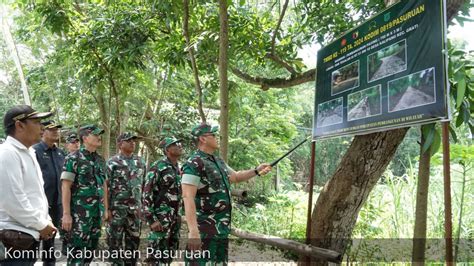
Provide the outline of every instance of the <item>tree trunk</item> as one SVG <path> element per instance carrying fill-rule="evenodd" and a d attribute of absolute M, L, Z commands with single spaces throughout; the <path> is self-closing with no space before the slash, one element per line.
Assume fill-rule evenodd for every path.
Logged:
<path fill-rule="evenodd" d="M 185 38 L 186 44 L 190 58 L 192 70 L 193 70 L 193 75 L 195 82 L 195 88 L 198 98 L 198 105 L 197 107 L 199 114 L 202 123 L 206 123 L 206 117 L 203 108 L 203 97 L 201 84 L 200 82 L 198 69 L 194 53 L 194 49 L 191 44 L 188 27 L 189 15 L 189 0 L 184 0 L 183 5 L 184 10 L 183 23 L 183 34 Z"/>
<path fill-rule="evenodd" d="M 99 109 L 100 116 L 101 120 L 101 125 L 99 126 L 105 130 L 104 134 L 102 134 L 102 155 L 105 159 L 109 158 L 110 133 L 110 120 L 105 101 L 104 97 L 103 92 L 100 88 L 98 91 L 96 99 Z"/>
<path fill-rule="evenodd" d="M 402 141 L 409 128 L 403 128 L 382 132 L 356 136 L 351 145 L 342 159 L 335 173 L 330 180 L 326 183 L 317 200 L 312 216 L 312 221 L 311 244 L 315 246 L 332 250 L 344 254 L 348 244 L 360 210 L 375 185 L 391 160 L 397 148 Z"/>
<path fill-rule="evenodd" d="M 227 162 L 228 146 L 228 142 L 229 134 L 228 136 L 229 112 L 229 102 L 228 79 L 228 25 L 227 0 L 219 0 L 219 17 L 220 23 L 219 46 L 219 70 L 220 92 L 220 116 L 219 120 L 220 128 L 220 155 L 223 160 Z"/>
<path fill-rule="evenodd" d="M 417 192 L 416 199 L 415 222 L 413 239 L 412 260 L 413 265 L 424 265 L 425 257 L 426 236 L 427 214 L 430 170 L 431 147 L 423 153 L 423 147 L 426 141 L 425 137 L 422 132 L 421 137 L 420 158 L 418 172 Z"/>
<path fill-rule="evenodd" d="M 17 47 L 13 38 L 11 34 L 9 24 L 8 24 L 6 16 L 5 17 L 3 13 L 2 16 L 2 24 L 5 40 L 11 51 L 12 56 L 18 72 L 20 82 L 24 100 L 25 105 L 31 105 L 31 101 L 28 90 L 22 67 L 21 60 L 18 53 Z M 5 7 L 1 12 L 6 14 Z"/>

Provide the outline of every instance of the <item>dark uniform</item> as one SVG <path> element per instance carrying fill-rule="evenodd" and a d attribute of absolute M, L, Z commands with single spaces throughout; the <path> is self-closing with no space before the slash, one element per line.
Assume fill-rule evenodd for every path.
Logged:
<path fill-rule="evenodd" d="M 68 235 L 68 249 L 74 248 L 74 251 L 82 250 L 95 250 L 98 245 L 99 238 L 101 234 L 101 218 L 104 211 L 103 199 L 104 195 L 103 187 L 106 176 L 104 159 L 98 153 L 88 151 L 82 146 L 79 150 L 66 156 L 61 179 L 73 181 L 71 188 L 71 196 L 70 207 L 72 219 L 72 228 Z M 68 257 L 68 264 L 82 264 L 85 262 L 90 262 L 90 258 L 79 258 L 79 256 Z M 91 134 L 99 135 L 103 133 L 103 130 L 96 127 L 91 127 Z"/>
<path fill-rule="evenodd" d="M 181 188 L 181 181 L 180 170 L 178 164 L 174 165 L 166 156 L 164 158 L 151 164 L 144 187 L 143 205 L 144 211 L 144 217 L 149 226 L 158 220 L 162 227 L 162 231 L 150 231 L 148 238 L 149 243 L 148 248 L 162 251 L 168 251 L 177 250 L 179 246 L 179 232 L 181 225 L 180 213 L 179 211 L 182 203 Z M 160 147 L 164 149 L 168 146 L 179 141 L 177 138 L 166 138 L 160 143 Z M 146 260 L 151 262 L 168 264 L 172 262 L 171 258 L 157 258 L 151 257 Z"/>
<path fill-rule="evenodd" d="M 107 160 L 107 179 L 109 183 L 109 207 L 112 217 L 107 229 L 107 241 L 110 250 L 127 250 L 133 252 L 130 254 L 135 254 L 134 251 L 139 249 L 140 235 L 140 215 L 142 191 L 142 187 L 146 168 L 143 159 L 135 155 L 128 157 L 122 154 L 118 154 Z M 111 261 L 117 265 L 134 265 L 137 258 L 129 260 L 124 260 L 119 258 Z M 129 140 L 137 137 L 128 133 L 125 133 L 118 137 L 121 140 Z M 125 242 L 125 247 L 122 243 Z"/>
<path fill-rule="evenodd" d="M 58 228 L 60 227 L 60 221 L 62 214 L 61 187 L 60 178 L 65 157 L 65 152 L 55 145 L 51 148 L 43 141 L 32 146 L 35 150 L 37 160 L 40 166 L 43 176 L 45 193 L 48 201 L 49 214 L 54 225 Z M 52 238 L 43 242 L 43 249 L 46 250 L 54 249 L 54 238 Z M 47 128 L 59 128 L 63 126 L 57 125 L 52 121 L 48 121 L 42 124 Z M 50 258 L 43 258 L 45 262 L 55 262 L 55 255 Z"/>
<path fill-rule="evenodd" d="M 202 258 L 197 261 L 198 264 L 203 265 L 210 262 L 215 263 L 227 263 L 228 257 L 228 236 L 230 232 L 231 220 L 231 208 L 230 183 L 229 179 L 230 175 L 233 171 L 220 157 L 209 154 L 197 149 L 189 158 L 183 166 L 183 174 L 182 183 L 197 186 L 197 191 L 195 199 L 197 222 L 202 244 L 202 250 L 208 250 L 210 253 L 210 258 Z M 193 129 L 192 134 L 196 137 L 200 136 L 205 133 L 213 133 L 217 131 L 217 127 L 211 127 L 205 123 Z"/>

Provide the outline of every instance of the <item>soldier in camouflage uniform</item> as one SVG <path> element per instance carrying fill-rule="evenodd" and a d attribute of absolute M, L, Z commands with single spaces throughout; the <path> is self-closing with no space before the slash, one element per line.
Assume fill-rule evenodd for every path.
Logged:
<path fill-rule="evenodd" d="M 78 150 L 80 146 L 79 141 L 79 139 L 76 133 L 72 132 L 71 131 L 66 137 L 64 146 L 67 151 L 68 155 Z M 63 255 L 67 255 L 67 250 L 68 234 L 64 230 L 60 230 L 60 234 L 62 239 L 62 249 L 61 251 Z"/>
<path fill-rule="evenodd" d="M 163 149 L 164 158 L 153 163 L 150 168 L 146 178 L 143 201 L 144 217 L 150 227 L 149 242 L 148 247 L 161 252 L 168 251 L 177 250 L 179 245 L 180 215 L 179 211 L 181 203 L 181 179 L 178 161 L 183 152 L 180 140 L 173 137 L 167 137 L 161 141 L 159 147 Z M 150 256 L 147 260 L 148 263 L 158 264 L 160 263 L 167 264 L 171 263 L 171 258 L 157 258 Z"/>
<path fill-rule="evenodd" d="M 110 251 L 117 250 L 126 250 L 134 255 L 139 248 L 140 236 L 140 215 L 142 191 L 142 187 L 146 168 L 144 160 L 140 157 L 133 154 L 135 149 L 137 136 L 127 132 L 119 135 L 117 139 L 118 154 L 110 158 L 107 162 L 107 176 L 109 203 L 109 215 L 110 221 L 106 230 L 107 236 L 107 241 Z M 135 265 L 138 258 L 135 257 L 130 259 L 124 258 L 111 259 L 111 262 L 115 265 Z"/>
<path fill-rule="evenodd" d="M 97 248 L 100 235 L 102 214 L 107 215 L 104 212 L 104 204 L 107 208 L 106 196 L 104 193 L 107 189 L 105 181 L 106 176 L 105 169 L 105 161 L 96 151 L 101 145 L 101 134 L 105 131 L 93 125 L 89 125 L 80 128 L 79 134 L 81 143 L 80 149 L 66 156 L 61 178 L 62 182 L 62 200 L 63 206 L 62 227 L 68 234 L 68 249 L 73 254 L 84 254 L 84 250 L 89 250 L 93 251 Z M 88 263 L 93 259 L 76 256 L 68 256 L 68 264 L 74 265 Z"/>
<path fill-rule="evenodd" d="M 205 123 L 194 126 L 191 133 L 196 141 L 198 149 L 189 158 L 183 166 L 182 187 L 185 215 L 189 231 L 188 238 L 188 250 L 198 250 L 209 251 L 210 257 L 186 261 L 192 264 L 204 265 L 211 262 L 212 264 L 219 263 L 227 264 L 228 256 L 228 234 L 230 233 L 231 219 L 231 208 L 230 183 L 243 182 L 257 175 L 264 175 L 271 170 L 271 166 L 266 163 L 260 165 L 254 169 L 239 171 L 235 171 L 231 168 L 218 156 L 214 155 L 219 147 L 216 134 L 218 128 Z"/>

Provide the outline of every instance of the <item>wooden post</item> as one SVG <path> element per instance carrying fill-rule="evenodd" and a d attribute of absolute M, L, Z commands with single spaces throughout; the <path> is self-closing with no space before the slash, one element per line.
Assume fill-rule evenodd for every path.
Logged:
<path fill-rule="evenodd" d="M 280 179 L 280 169 L 277 163 L 276 168 L 276 173 L 274 181 L 275 190 L 277 193 L 279 189 Z"/>
<path fill-rule="evenodd" d="M 309 179 L 308 198 L 308 209 L 307 214 L 306 235 L 306 244 L 310 244 L 311 242 L 311 220 L 312 210 L 313 188 L 314 184 L 315 166 L 315 151 L 316 145 L 315 147 L 316 142 L 312 140 L 311 145 L 311 152 L 310 173 Z M 306 257 L 306 262 L 309 263 L 310 261 L 310 257 Z"/>
<path fill-rule="evenodd" d="M 446 264 L 449 266 L 454 264 L 453 259 L 453 253 L 452 230 L 452 220 L 451 197 L 451 189 L 450 182 L 451 184 L 450 171 L 450 157 L 449 134 L 449 122 L 442 122 L 442 132 L 443 154 L 443 165 L 444 187 L 444 198 L 445 218 L 445 222 L 444 226 L 445 232 L 446 254 Z"/>

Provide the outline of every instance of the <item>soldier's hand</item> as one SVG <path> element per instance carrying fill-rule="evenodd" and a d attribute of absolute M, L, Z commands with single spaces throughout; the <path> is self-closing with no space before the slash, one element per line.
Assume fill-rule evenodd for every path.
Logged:
<path fill-rule="evenodd" d="M 150 225 L 151 230 L 156 232 L 158 231 L 162 231 L 163 229 L 163 228 L 160 222 L 159 221 L 155 221 L 154 223 Z"/>
<path fill-rule="evenodd" d="M 62 229 L 63 229 L 68 232 L 71 230 L 72 226 L 72 218 L 70 214 L 63 214 L 62 221 Z"/>
<path fill-rule="evenodd" d="M 46 227 L 39 231 L 41 240 L 42 239 L 45 240 L 51 239 L 55 234 L 57 230 L 57 228 L 51 223 L 53 222 L 49 222 L 49 223 Z"/>
<path fill-rule="evenodd" d="M 272 169 L 271 165 L 267 163 L 263 163 L 261 164 L 257 167 L 257 169 L 258 173 L 263 176 L 264 175 L 265 175 L 271 171 Z"/>
<path fill-rule="evenodd" d="M 189 232 L 188 235 L 188 239 L 187 248 L 190 250 L 200 250 L 202 245 L 201 239 L 199 233 L 200 232 Z"/>

